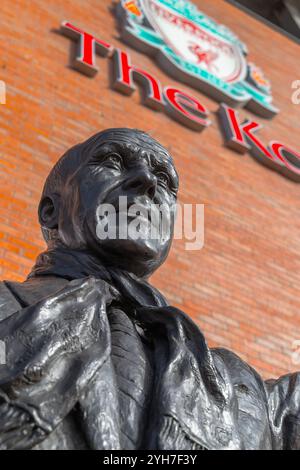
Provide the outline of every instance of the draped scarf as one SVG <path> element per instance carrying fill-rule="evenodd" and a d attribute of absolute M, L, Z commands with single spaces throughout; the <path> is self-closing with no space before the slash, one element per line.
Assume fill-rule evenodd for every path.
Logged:
<path fill-rule="evenodd" d="M 96 257 L 90 253 L 57 248 L 40 254 L 28 280 L 48 279 L 56 277 L 71 281 L 66 289 L 73 290 L 72 301 L 82 302 L 83 293 L 79 295 L 77 290 L 93 282 L 110 287 L 114 301 L 130 318 L 132 322 L 145 330 L 153 342 L 154 383 L 152 393 L 151 421 L 143 442 L 144 447 L 150 449 L 233 449 L 241 447 L 237 427 L 237 403 L 229 376 L 220 356 L 211 352 L 207 345 L 203 334 L 191 319 L 179 309 L 169 306 L 161 293 L 147 282 L 130 273 L 102 265 Z M 17 380 L 16 367 L 10 372 L 0 373 L 0 389 L 7 390 L 8 397 L 22 402 L 23 406 L 34 408 L 35 414 L 45 432 L 52 431 L 70 407 L 66 402 L 75 403 L 80 392 L 95 387 L 85 411 L 85 427 L 89 435 L 89 446 L 95 449 L 106 448 L 120 448 L 118 437 L 118 410 L 102 400 L 103 395 L 108 395 L 110 403 L 117 398 L 117 388 L 110 356 L 110 327 L 106 312 L 101 303 L 100 319 L 90 321 L 92 332 L 77 348 L 69 342 L 64 344 L 64 359 L 59 366 L 63 373 L 55 372 L 55 360 L 51 374 L 51 381 L 58 381 L 53 390 L 48 386 L 37 392 L 27 392 L 36 386 L 31 384 L 22 395 L 11 391 Z M 58 330 L 60 309 L 56 312 L 54 302 L 53 315 L 58 322 L 48 333 L 51 322 L 49 316 L 35 318 L 34 305 L 27 316 L 18 312 L 0 323 L 0 337 L 10 337 L 9 348 L 14 349 L 16 333 L 21 323 L 24 343 L 29 330 L 32 337 L 35 328 L 39 328 L 35 334 L 48 329 L 42 347 L 53 347 Z M 100 301 L 90 290 L 85 296 L 92 312 Z M 67 313 L 62 321 L 74 323 L 73 329 L 78 337 L 76 318 Z M 41 348 L 41 342 L 31 338 L 32 349 Z M 61 379 L 66 371 L 72 369 L 67 382 Z M 22 348 L 17 347 L 18 354 L 22 354 Z M 18 370 L 18 374 L 23 369 L 24 357 L 22 365 Z M 70 363 L 70 351 L 74 357 Z M 17 353 L 12 352 L 14 361 Z M 68 302 L 68 293 L 64 293 Z"/>

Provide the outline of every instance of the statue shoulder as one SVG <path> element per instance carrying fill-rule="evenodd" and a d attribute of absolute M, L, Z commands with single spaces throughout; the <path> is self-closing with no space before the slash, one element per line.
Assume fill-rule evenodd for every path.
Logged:
<path fill-rule="evenodd" d="M 69 282 L 68 280 L 56 277 L 43 277 L 39 278 L 28 279 L 24 282 L 20 282 L 0 281 L 0 321 L 7 318 L 17 311 L 28 306 L 32 305 L 64 288 Z"/>
<path fill-rule="evenodd" d="M 17 311 L 22 307 L 21 303 L 20 303 L 15 295 L 9 287 L 8 283 L 5 281 L 0 281 L 0 321 L 4 320 Z"/>

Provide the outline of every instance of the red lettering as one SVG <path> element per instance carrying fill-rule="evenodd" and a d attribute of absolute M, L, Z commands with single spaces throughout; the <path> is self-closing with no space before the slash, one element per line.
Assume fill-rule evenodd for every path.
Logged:
<path fill-rule="evenodd" d="M 209 114 L 206 108 L 195 98 L 185 92 L 175 88 L 170 87 L 166 87 L 164 91 L 164 95 L 166 99 L 166 109 L 169 114 L 178 121 L 185 125 L 193 130 L 200 131 L 206 128 L 212 123 L 207 119 Z"/>
<path fill-rule="evenodd" d="M 243 154 L 250 149 L 245 136 L 242 129 L 242 125 L 238 121 L 238 113 L 233 109 L 222 103 L 219 110 L 219 115 L 221 119 L 225 136 L 226 145 L 236 151 Z"/>
<path fill-rule="evenodd" d="M 296 181 L 300 181 L 300 154 L 289 147 L 279 142 L 271 142 L 270 145 L 271 148 L 277 158 L 282 161 L 286 170 L 282 170 L 285 174 Z"/>
<path fill-rule="evenodd" d="M 74 67 L 81 72 L 87 75 L 91 76 L 95 75 L 98 71 L 95 60 L 96 51 L 100 56 L 106 56 L 113 50 L 113 46 L 76 27 L 68 22 L 63 22 L 61 26 L 62 32 L 69 37 L 74 40 L 79 41 L 79 49 L 75 58 Z"/>
<path fill-rule="evenodd" d="M 278 170 L 282 164 L 282 161 L 275 156 L 262 142 L 254 133 L 263 127 L 256 122 L 248 120 L 243 123 L 240 123 L 238 117 L 238 112 L 224 104 L 222 104 L 219 112 L 224 130 L 226 145 L 240 153 L 245 153 L 248 149 L 253 156 L 266 165 Z"/>
<path fill-rule="evenodd" d="M 247 150 L 262 163 L 282 173 L 295 181 L 300 181 L 300 153 L 296 152 L 289 147 L 279 142 L 271 142 L 268 149 L 254 133 L 262 126 L 254 121 L 249 120 L 243 123 L 239 123 L 237 111 L 222 104 L 220 110 L 220 114 L 224 129 L 225 137 L 227 145 L 233 149 L 244 154 Z"/>
<path fill-rule="evenodd" d="M 179 89 L 167 86 L 162 94 L 161 84 L 153 75 L 131 63 L 129 54 L 117 48 L 113 54 L 114 66 L 114 88 L 125 94 L 130 95 L 136 90 L 134 82 L 141 82 L 144 96 L 144 104 L 156 110 L 164 110 L 175 119 L 193 130 L 200 131 L 211 124 L 208 118 L 209 112 L 196 98 Z M 248 120 L 240 123 L 238 111 L 222 103 L 219 112 L 225 135 L 226 145 L 240 153 L 249 152 L 262 163 L 284 174 L 295 181 L 300 182 L 300 154 L 284 144 L 275 141 L 270 143 L 267 148 L 255 133 L 263 126 L 255 121 Z M 75 67 L 80 71 L 90 76 L 95 74 L 98 70 L 95 61 L 95 55 L 107 56 L 114 51 L 114 47 L 77 27 L 68 22 L 62 22 L 62 31 L 69 37 L 78 41 L 79 48 L 75 60 Z"/>
<path fill-rule="evenodd" d="M 113 56 L 114 64 L 114 81 L 113 85 L 115 89 L 126 95 L 131 95 L 136 89 L 133 81 L 140 82 L 143 86 L 143 100 L 145 105 L 155 110 L 162 110 L 164 105 L 163 102 L 161 86 L 159 81 L 154 78 L 151 74 L 134 65 L 131 65 L 130 57 L 128 53 L 118 49 L 116 49 Z"/>

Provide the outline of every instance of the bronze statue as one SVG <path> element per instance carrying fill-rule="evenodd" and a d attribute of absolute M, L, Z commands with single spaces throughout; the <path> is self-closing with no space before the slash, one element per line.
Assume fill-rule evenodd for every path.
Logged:
<path fill-rule="evenodd" d="M 220 449 L 300 449 L 300 374 L 292 374 L 266 382 L 248 365 L 233 353 L 223 349 L 209 349 L 202 333 L 192 320 L 181 311 L 169 305 L 160 293 L 147 282 L 148 278 L 166 259 L 171 244 L 174 224 L 178 179 L 172 158 L 158 142 L 141 131 L 126 129 L 111 129 L 97 134 L 85 142 L 70 149 L 57 163 L 47 179 L 39 207 L 39 217 L 48 250 L 40 256 L 24 284 L 5 281 L 0 284 L 0 339 L 6 346 L 6 364 L 0 365 L 0 449 L 162 449 L 185 450 Z M 166 204 L 169 209 L 167 219 L 169 234 L 168 238 L 132 237 L 99 239 L 97 228 L 102 219 L 98 209 L 103 203 L 116 207 L 120 196 L 127 196 L 127 204 L 138 203 L 147 210 L 151 204 Z"/>

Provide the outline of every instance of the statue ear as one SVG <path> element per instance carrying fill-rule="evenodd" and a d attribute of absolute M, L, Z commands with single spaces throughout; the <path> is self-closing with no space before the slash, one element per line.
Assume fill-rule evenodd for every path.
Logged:
<path fill-rule="evenodd" d="M 59 213 L 60 199 L 59 195 L 55 194 L 50 197 L 48 196 L 43 198 L 40 203 L 38 211 L 39 215 L 39 219 L 41 226 L 45 227 L 49 229 L 56 229 L 58 226 L 58 217 Z"/>

